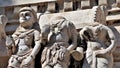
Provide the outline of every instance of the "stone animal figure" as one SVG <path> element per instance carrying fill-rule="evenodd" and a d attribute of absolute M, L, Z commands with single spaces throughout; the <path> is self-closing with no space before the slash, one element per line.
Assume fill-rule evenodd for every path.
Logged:
<path fill-rule="evenodd" d="M 77 32 L 75 27 L 74 24 L 63 17 L 61 16 L 56 16 L 58 17 L 53 17 L 51 20 L 49 25 L 44 25 L 46 26 L 41 27 L 41 38 L 42 40 L 40 41 L 45 42 L 42 44 L 45 44 L 45 47 L 42 53 L 41 64 L 42 64 L 42 68 L 68 68 L 70 61 L 70 54 L 72 50 L 76 48 L 77 44 Z M 72 42 L 69 42 L 70 41 Z"/>
<path fill-rule="evenodd" d="M 7 47 L 11 49 L 11 52 L 10 53 L 12 54 L 9 60 L 8 64 L 8 68 L 34 68 L 34 60 L 36 55 L 39 51 L 41 47 L 40 42 L 40 32 L 37 30 L 33 28 L 33 26 L 36 22 L 37 24 L 37 18 L 36 13 L 32 8 L 28 7 L 24 7 L 20 9 L 19 14 L 19 22 L 20 24 L 16 30 L 11 37 L 7 36 L 6 41 L 6 43 Z M 33 44 L 34 42 L 34 46 Z"/>
<path fill-rule="evenodd" d="M 81 37 L 87 41 L 87 45 L 86 56 L 83 64 L 83 68 L 112 68 L 113 64 L 113 58 L 112 54 L 116 46 L 115 45 L 116 39 L 115 41 L 115 36 L 114 34 L 110 28 L 106 26 L 101 24 L 98 24 L 94 26 L 87 26 L 83 28 L 80 32 Z"/>

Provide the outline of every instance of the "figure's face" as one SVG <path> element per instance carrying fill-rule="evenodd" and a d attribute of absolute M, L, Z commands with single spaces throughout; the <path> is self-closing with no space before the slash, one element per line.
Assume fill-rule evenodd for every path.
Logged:
<path fill-rule="evenodd" d="M 22 11 L 24 12 L 20 12 L 19 16 L 19 20 L 20 24 L 24 27 L 28 26 L 32 26 L 34 21 L 34 17 L 32 13 L 33 12 L 27 11 Z"/>

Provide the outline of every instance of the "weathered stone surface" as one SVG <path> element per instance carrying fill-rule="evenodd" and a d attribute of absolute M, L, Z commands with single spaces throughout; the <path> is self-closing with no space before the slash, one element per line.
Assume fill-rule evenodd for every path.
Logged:
<path fill-rule="evenodd" d="M 113 66 L 113 68 L 120 68 L 120 62 L 115 62 Z"/>
<path fill-rule="evenodd" d="M 81 7 L 82 9 L 89 8 L 91 7 L 90 2 L 90 0 L 81 0 Z"/>
<path fill-rule="evenodd" d="M 107 6 L 108 4 L 108 0 L 98 0 L 99 5 L 103 5 Z"/>
<path fill-rule="evenodd" d="M 116 0 L 117 6 L 120 7 L 120 0 Z"/>
<path fill-rule="evenodd" d="M 71 3 L 76 0 L 72 0 L 70 0 L 71 2 L 68 2 L 67 4 L 70 6 L 65 6 L 63 5 L 67 2 L 64 2 L 64 0 L 28 0 L 30 1 L 26 0 L 0 0 L 0 7 L 4 7 L 4 8 L 0 8 L 0 14 L 6 14 L 9 20 L 7 25 L 5 29 L 7 33 L 7 34 L 11 34 L 15 31 L 19 24 L 18 23 L 18 10 L 24 6 L 31 6 L 29 7 L 35 8 L 35 9 L 38 13 L 38 18 L 41 18 L 38 20 L 42 20 L 43 21 L 40 21 L 41 26 L 45 23 L 49 22 L 49 19 L 54 16 L 60 15 L 63 16 L 74 23 L 77 28 L 81 28 L 85 26 L 89 23 L 91 23 L 88 25 L 92 25 L 94 23 L 92 22 L 99 21 L 103 23 L 107 20 L 107 22 L 111 24 L 108 25 L 112 25 L 116 27 L 115 28 L 116 32 L 115 30 L 114 32 L 117 38 L 117 44 L 116 42 L 117 48 L 114 53 L 114 57 L 115 63 L 113 68 L 120 68 L 119 64 L 120 60 L 119 56 L 120 52 L 119 54 L 120 47 L 119 44 L 120 38 L 119 40 L 120 32 L 119 28 L 120 24 L 119 26 L 120 21 L 119 23 L 120 17 L 119 19 L 120 13 L 119 14 L 120 10 L 120 0 L 77 0 L 76 1 L 78 1 L 79 2 L 78 9 L 79 7 L 80 11 L 75 11 L 75 10 L 71 12 L 65 13 L 59 13 L 60 12 L 64 12 L 64 8 L 69 8 L 71 10 L 73 9 L 73 5 L 77 4 L 75 3 Z M 95 10 L 91 9 L 94 5 L 104 5 L 109 9 L 108 12 L 109 14 L 106 19 L 105 21 L 105 17 L 104 12 L 106 15 L 106 10 L 102 9 L 102 12 L 100 7 L 100 9 L 96 9 L 95 7 Z M 46 14 L 42 15 L 46 10 L 48 8 L 54 12 L 55 11 L 59 12 L 54 14 Z M 4 64 L 1 63 L 4 61 L 0 62 L 0 65 L 4 65 Z M 46 18 L 44 22 L 42 19 L 44 18 Z M 41 6 L 42 7 L 38 9 L 39 6 Z M 48 5 L 49 5 L 50 3 L 50 6 L 45 6 Z M 55 4 L 54 2 L 56 2 L 56 6 Z M 9 8 L 13 8 L 11 9 L 9 9 Z M 83 10 L 86 9 L 88 10 Z M 6 57 L 5 59 L 7 60 Z M 112 5 L 112 9 L 111 7 Z M 8 8 L 7 10 L 6 8 L 7 8 Z M 81 9 L 82 8 L 84 9 Z M 6 63 L 5 65 L 6 66 Z"/>
<path fill-rule="evenodd" d="M 44 24 L 48 24 L 51 18 L 51 17 L 56 16 L 62 16 L 74 23 L 77 29 L 80 28 L 81 28 L 87 25 L 91 25 L 95 23 L 96 22 L 102 22 L 100 23 L 105 24 L 105 17 L 104 12 L 105 11 L 101 12 L 102 10 L 98 7 L 93 7 L 93 9 L 82 10 L 78 11 L 67 12 L 61 13 L 49 14 L 45 14 L 40 17 L 39 22 L 40 26 L 43 26 Z"/>
<path fill-rule="evenodd" d="M 56 7 L 56 1 L 52 2 L 49 2 L 47 7 L 47 11 L 46 12 L 54 13 L 56 10 L 55 11 Z"/>
<path fill-rule="evenodd" d="M 73 9 L 73 0 L 65 0 L 64 3 L 64 11 L 72 11 Z"/>
<path fill-rule="evenodd" d="M 110 15 L 106 17 L 106 20 L 109 21 L 113 21 L 120 20 L 120 14 L 116 14 L 118 15 Z"/>

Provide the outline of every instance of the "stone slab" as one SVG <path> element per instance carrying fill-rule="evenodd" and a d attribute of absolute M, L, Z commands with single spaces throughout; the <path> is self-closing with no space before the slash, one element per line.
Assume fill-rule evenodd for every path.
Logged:
<path fill-rule="evenodd" d="M 102 20 L 100 16 L 98 18 L 98 14 L 99 15 L 103 15 L 98 12 L 97 11 L 101 8 L 95 7 L 92 8 L 94 9 L 89 9 L 76 11 L 66 12 L 61 13 L 47 14 L 41 15 L 40 20 L 39 18 L 39 22 L 40 26 L 42 26 L 46 24 L 49 24 L 50 19 L 55 16 L 62 16 L 66 18 L 68 20 L 69 20 L 74 23 L 77 29 L 81 28 L 87 25 L 92 25 L 97 21 L 98 21 L 102 23 L 106 23 L 105 22 L 101 22 L 103 19 Z"/>
<path fill-rule="evenodd" d="M 110 15 L 106 17 L 107 22 L 108 21 L 111 21 L 120 20 L 120 14 L 116 14 L 118 15 Z"/>
<path fill-rule="evenodd" d="M 27 4 L 32 4 L 39 3 L 48 2 L 57 1 L 55 0 L 0 0 L 0 7 L 1 7 L 14 6 Z"/>

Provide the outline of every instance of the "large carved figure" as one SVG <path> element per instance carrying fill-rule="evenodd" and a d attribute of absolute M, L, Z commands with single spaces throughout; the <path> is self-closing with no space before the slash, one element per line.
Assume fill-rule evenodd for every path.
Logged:
<path fill-rule="evenodd" d="M 113 63 L 113 58 L 112 53 L 115 48 L 115 37 L 111 29 L 106 26 L 101 24 L 98 24 L 94 26 L 88 26 L 83 28 L 80 32 L 81 37 L 87 41 L 87 45 L 86 56 L 83 64 L 83 68 L 114 68 L 112 67 Z"/>
<path fill-rule="evenodd" d="M 53 17 L 50 22 L 51 24 L 50 25 L 46 25 L 41 28 L 41 38 L 43 39 L 40 41 L 43 42 L 43 44 L 45 44 L 45 47 L 42 53 L 42 58 L 41 58 L 42 68 L 68 68 L 70 61 L 69 59 L 70 59 L 70 54 L 73 49 L 76 48 L 77 45 L 77 33 L 76 32 L 75 26 L 73 25 L 73 23 L 67 20 L 63 17 L 62 16 Z M 47 44 L 45 44 L 46 42 Z"/>
<path fill-rule="evenodd" d="M 21 8 L 19 12 L 19 20 L 20 24 L 19 26 L 14 33 L 13 32 L 12 38 L 8 36 L 7 35 L 6 43 L 7 47 L 11 50 L 9 50 L 10 52 L 8 53 L 12 54 L 9 60 L 8 68 L 34 68 L 34 61 L 35 57 L 39 50 L 41 46 L 40 45 L 40 35 L 39 31 L 34 28 L 33 27 L 33 26 L 37 21 L 36 13 L 35 12 L 32 8 L 28 7 L 23 7 L 25 8 Z M 33 44 L 34 42 L 34 46 Z"/>

